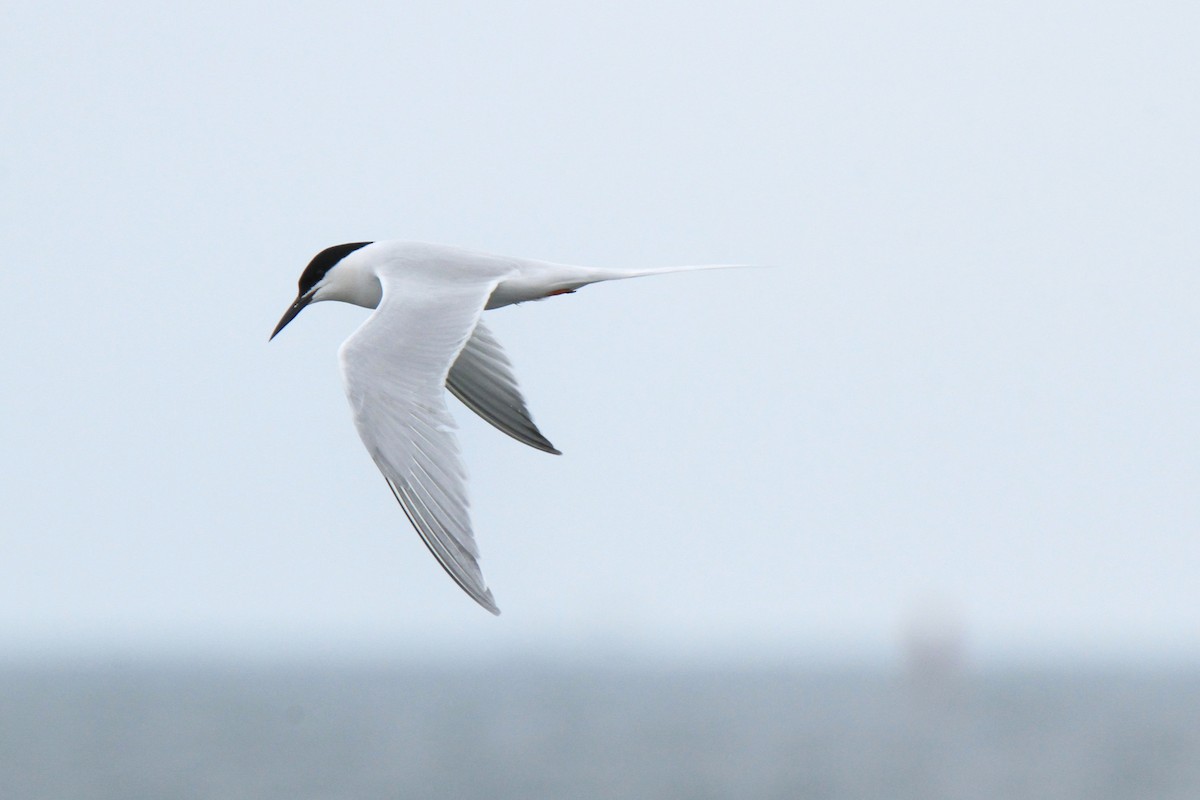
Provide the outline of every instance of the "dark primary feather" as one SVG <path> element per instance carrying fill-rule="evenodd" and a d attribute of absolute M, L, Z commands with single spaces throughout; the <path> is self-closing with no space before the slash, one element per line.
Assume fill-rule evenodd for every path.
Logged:
<path fill-rule="evenodd" d="M 510 362 L 497 340 L 481 322 L 477 324 L 475 330 L 450 370 L 447 380 L 447 388 L 465 405 L 495 427 L 522 443 L 551 454 L 562 454 L 546 438 L 535 425 L 518 388 Z"/>

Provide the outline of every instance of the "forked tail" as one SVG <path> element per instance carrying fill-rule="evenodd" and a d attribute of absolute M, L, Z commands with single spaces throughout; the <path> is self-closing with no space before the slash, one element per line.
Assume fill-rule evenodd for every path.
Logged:
<path fill-rule="evenodd" d="M 698 265 L 676 266 L 630 270 L 610 269 L 595 269 L 589 270 L 591 279 L 586 282 L 589 283 L 683 272 L 723 269 L 736 269 L 755 268 L 757 265 L 741 264 L 709 264 L 705 265 Z"/>
<path fill-rule="evenodd" d="M 569 293 L 593 283 L 671 273 L 716 269 L 746 268 L 754 265 L 723 264 L 678 266 L 628 270 L 561 265 L 542 262 L 524 262 L 522 273 L 501 281 L 490 298 L 487 307 L 492 308 Z"/>

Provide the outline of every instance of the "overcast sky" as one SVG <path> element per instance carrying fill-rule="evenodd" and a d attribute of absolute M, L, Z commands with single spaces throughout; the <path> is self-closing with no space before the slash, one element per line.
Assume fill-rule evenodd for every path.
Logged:
<path fill-rule="evenodd" d="M 839 3 L 745 3 L 7 4 L 0 27 L 0 173 L 4 411 L 0 419 L 0 649 L 93 648 L 334 652 L 366 648 L 410 655 L 612 651 L 885 658 L 926 614 L 960 627 L 978 657 L 1200 658 L 1200 225 L 1200 7 L 1193 3 Z M 314 307 L 267 345 L 308 258 L 331 243 L 392 238 L 421 239 L 556 261 L 616 268 L 733 261 L 771 268 L 646 278 L 487 314 L 510 354 L 538 425 L 565 454 L 548 457 L 501 435 L 452 401 L 468 466 L 482 566 L 504 614 L 495 619 L 473 604 L 426 553 L 356 436 L 342 391 L 335 350 L 368 312 L 332 303 Z"/>

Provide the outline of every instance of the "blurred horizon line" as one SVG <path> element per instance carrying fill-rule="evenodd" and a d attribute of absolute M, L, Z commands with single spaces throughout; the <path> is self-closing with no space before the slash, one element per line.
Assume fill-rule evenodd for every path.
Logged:
<path fill-rule="evenodd" d="M 645 643 L 597 641 L 556 646 L 541 644 L 482 646 L 476 649 L 420 641 L 383 643 L 329 638 L 261 640 L 250 642 L 236 636 L 202 641 L 160 640 L 26 640 L 0 639 L 0 669 L 64 666 L 95 667 L 126 665 L 170 666 L 295 666 L 364 668 L 368 667 L 494 669 L 522 666 L 549 669 L 637 671 L 673 670 L 775 672 L 852 672 L 908 674 L 931 671 L 950 676 L 1023 671 L 1084 671 L 1092 673 L 1200 673 L 1200 654 L 1185 650 L 1063 647 L 974 648 L 950 654 L 913 653 L 901 647 L 835 647 L 819 644 L 770 647 L 697 646 L 657 647 Z"/>

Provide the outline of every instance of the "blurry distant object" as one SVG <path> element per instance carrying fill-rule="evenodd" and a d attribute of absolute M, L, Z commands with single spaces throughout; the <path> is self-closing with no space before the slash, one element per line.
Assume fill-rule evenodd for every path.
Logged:
<path fill-rule="evenodd" d="M 934 688 L 957 684 L 966 672 L 966 647 L 964 626 L 959 616 L 948 603 L 924 601 L 914 609 L 904 627 L 901 641 L 905 671 L 910 681 L 919 687 Z"/>

